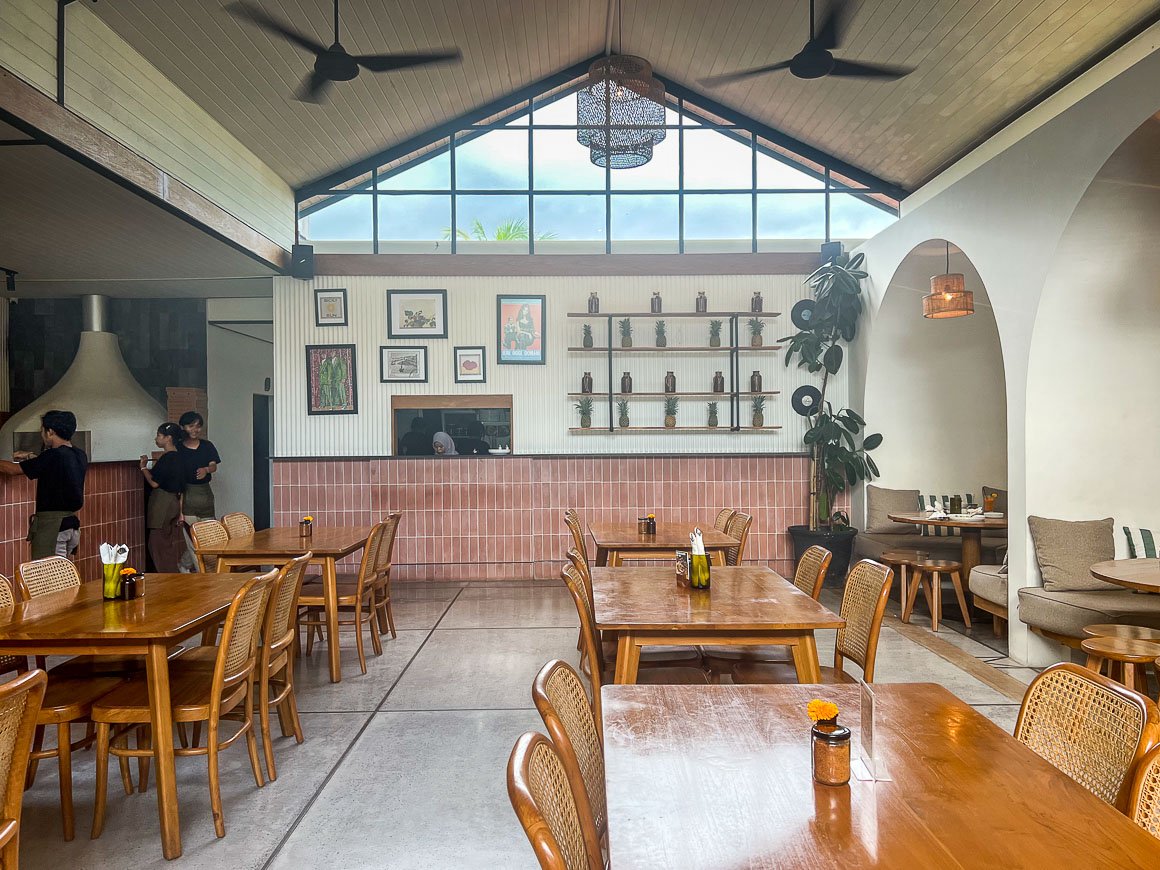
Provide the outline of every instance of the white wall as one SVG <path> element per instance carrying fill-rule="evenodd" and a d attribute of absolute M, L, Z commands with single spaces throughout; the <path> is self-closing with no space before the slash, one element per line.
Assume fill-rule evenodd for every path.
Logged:
<path fill-rule="evenodd" d="M 581 345 L 581 321 L 565 313 L 585 311 L 589 291 L 598 290 L 603 311 L 646 311 L 653 290 L 660 290 L 667 311 L 692 311 L 698 290 L 706 290 L 710 310 L 747 310 L 753 290 L 762 290 L 766 310 L 784 313 L 769 320 L 765 333 L 767 345 L 795 331 L 788 316 L 792 303 L 810 294 L 802 276 L 770 275 L 763 276 L 559 277 L 319 277 L 312 282 L 274 278 L 277 401 L 275 410 L 277 456 L 379 456 L 391 453 L 390 411 L 392 394 L 512 394 L 516 453 L 610 453 L 687 452 L 714 453 L 801 452 L 802 420 L 789 407 L 793 388 L 818 379 L 795 367 L 786 369 L 781 351 L 742 354 L 743 390 L 754 367 L 762 370 L 764 390 L 782 390 L 765 408 L 765 426 L 784 425 L 784 430 L 759 433 L 666 433 L 568 434 L 579 420 L 566 393 L 579 391 L 582 372 L 591 370 L 597 392 L 607 389 L 606 360 L 602 354 L 568 354 L 567 347 Z M 305 345 L 355 343 L 359 410 L 358 415 L 310 416 L 306 414 Z M 496 295 L 502 293 L 545 294 L 548 308 L 547 365 L 496 365 Z M 448 340 L 387 341 L 386 292 L 388 288 L 447 288 L 449 304 Z M 661 392 L 665 370 L 674 370 L 680 391 L 709 391 L 714 370 L 727 370 L 728 355 L 637 354 L 617 356 L 614 377 L 617 389 L 622 371 L 632 370 L 635 392 Z M 391 344 L 428 346 L 430 383 L 421 385 L 379 383 L 379 346 Z M 347 287 L 350 327 L 314 327 L 313 287 Z M 483 385 L 454 385 L 451 354 L 455 345 L 485 345 L 489 380 Z M 707 320 L 667 319 L 669 346 L 707 345 Z M 632 425 L 663 425 L 662 401 L 633 399 L 631 410 Z M 678 425 L 704 425 L 707 399 L 683 399 L 678 416 Z M 636 346 L 653 345 L 653 316 L 634 321 Z M 593 427 L 607 426 L 607 403 L 597 403 Z M 845 401 L 845 378 L 841 375 L 831 394 L 836 406 Z M 727 401 L 718 406 L 721 426 L 728 429 Z M 595 345 L 603 344 L 597 320 Z"/>
<path fill-rule="evenodd" d="M 270 321 L 272 317 L 271 299 L 210 299 L 207 306 L 207 380 L 209 437 L 218 449 L 223 461 L 220 472 L 214 479 L 216 509 L 219 516 L 235 510 L 253 514 L 253 395 L 266 394 L 265 381 L 273 376 L 273 346 L 266 341 L 213 325 L 214 321 Z M 263 326 L 252 324 L 238 324 L 236 328 L 261 334 Z"/>
<path fill-rule="evenodd" d="M 85 3 L 73 3 L 66 11 L 66 106 L 73 111 L 286 249 L 294 240 L 294 196 L 288 185 L 259 159 L 116 34 Z M 6 0 L 0 4 L 0 64 L 54 98 L 56 94 L 56 0 Z"/>
<path fill-rule="evenodd" d="M 950 271 L 964 273 L 967 289 L 974 292 L 975 314 L 965 317 L 935 320 L 922 317 L 922 297 L 929 292 L 929 277 L 946 271 L 945 244 L 933 240 L 911 251 L 892 278 L 877 314 L 868 363 L 865 401 L 871 430 L 882 432 L 885 440 L 873 455 L 882 473 L 880 485 L 895 488 L 917 488 L 924 492 L 969 492 L 980 498 L 982 485 L 1007 488 L 1006 400 L 1002 356 L 995 319 L 985 288 L 970 261 L 952 246 Z"/>

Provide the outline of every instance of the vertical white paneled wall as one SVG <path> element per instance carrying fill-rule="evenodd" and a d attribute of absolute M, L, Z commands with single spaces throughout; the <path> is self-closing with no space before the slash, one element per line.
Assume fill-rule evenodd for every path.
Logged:
<path fill-rule="evenodd" d="M 607 400 L 598 394 L 607 388 L 607 361 L 603 354 L 569 353 L 569 346 L 580 346 L 582 323 L 593 322 L 597 346 L 605 344 L 606 321 L 569 318 L 566 313 L 584 311 L 590 291 L 599 292 L 602 311 L 647 311 L 652 291 L 660 291 L 667 311 L 692 311 L 698 290 L 706 291 L 710 310 L 747 310 L 754 289 L 762 291 L 766 311 L 781 311 L 782 317 L 766 319 L 766 345 L 795 331 L 788 316 L 793 303 L 810 295 L 801 275 L 748 276 L 578 277 L 318 277 L 314 281 L 274 278 L 276 454 L 281 457 L 383 456 L 391 453 L 391 396 L 419 394 L 511 394 L 514 401 L 514 452 L 558 454 L 663 453 L 801 453 L 804 422 L 791 410 L 790 395 L 796 387 L 819 379 L 795 367 L 785 368 L 783 351 L 741 354 L 743 391 L 754 368 L 762 371 L 764 389 L 782 391 L 766 403 L 765 426 L 783 426 L 779 431 L 730 433 L 727 393 L 720 401 L 720 432 L 608 432 Z M 310 417 L 306 412 L 305 348 L 308 344 L 355 344 L 359 414 Z M 496 296 L 500 294 L 544 294 L 547 298 L 547 364 L 542 366 L 496 364 Z M 632 371 L 634 392 L 661 392 L 667 370 L 676 374 L 678 391 L 710 391 L 713 372 L 720 368 L 728 378 L 728 354 L 617 354 L 614 359 L 614 389 L 624 371 Z M 388 341 L 386 295 L 388 289 L 440 288 L 448 290 L 448 339 Z M 379 347 L 392 344 L 427 346 L 429 382 L 425 384 L 383 384 L 379 378 Z M 347 327 L 315 327 L 313 288 L 347 288 L 349 312 Z M 458 345 L 484 345 L 487 349 L 487 384 L 454 384 L 453 348 Z M 591 370 L 597 395 L 593 427 L 606 427 L 603 433 L 569 433 L 580 421 L 567 392 L 579 392 L 581 374 Z M 708 346 L 708 320 L 672 317 L 666 320 L 669 346 Z M 630 407 L 632 425 L 663 425 L 663 402 L 658 399 L 634 398 Z M 705 426 L 707 399 L 681 399 L 677 425 Z M 634 319 L 634 345 L 653 346 L 655 315 Z M 836 408 L 846 401 L 845 375 L 829 391 Z M 748 402 L 742 401 L 743 426 L 750 423 Z"/>

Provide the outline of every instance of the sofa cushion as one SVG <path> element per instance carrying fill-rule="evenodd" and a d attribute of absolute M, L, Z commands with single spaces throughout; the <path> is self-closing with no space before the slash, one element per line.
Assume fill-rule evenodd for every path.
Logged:
<path fill-rule="evenodd" d="M 1091 576 L 1090 567 L 1096 563 L 1114 558 L 1113 518 L 1088 521 L 1069 521 L 1029 516 L 1028 521 L 1036 557 L 1043 580 L 1043 587 L 1049 591 L 1106 590 L 1118 588 Z"/>
<path fill-rule="evenodd" d="M 999 573 L 1002 566 L 996 565 L 978 565 L 971 571 L 968 582 L 969 589 L 973 594 L 986 600 L 1006 607 L 1008 602 L 1008 579 L 1006 575 Z"/>
<path fill-rule="evenodd" d="M 868 485 L 866 489 L 867 501 L 867 515 L 866 532 L 872 534 L 915 534 L 919 531 L 916 525 L 892 522 L 887 516 L 892 513 L 914 513 L 920 496 L 918 490 L 900 490 Z"/>
<path fill-rule="evenodd" d="M 982 494 L 984 498 L 990 495 L 996 495 L 996 500 L 994 510 L 1005 515 L 1008 513 L 1008 494 L 1007 490 L 988 486 L 982 486 Z"/>
<path fill-rule="evenodd" d="M 1084 638 L 1083 628 L 1088 625 L 1102 623 L 1122 623 L 1160 629 L 1160 595 L 1141 594 L 1104 584 L 1108 591 L 1049 591 L 1038 586 L 1018 589 L 1019 603 L 1019 617 L 1024 623 L 1053 633 L 1075 638 Z"/>
<path fill-rule="evenodd" d="M 1121 528 L 1125 538 L 1127 549 L 1127 557 L 1132 559 L 1141 558 L 1157 558 L 1157 552 L 1156 538 L 1150 529 L 1134 528 L 1126 525 Z"/>

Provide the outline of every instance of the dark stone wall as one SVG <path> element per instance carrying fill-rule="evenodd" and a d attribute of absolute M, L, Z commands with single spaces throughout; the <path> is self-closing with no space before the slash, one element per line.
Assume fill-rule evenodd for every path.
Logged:
<path fill-rule="evenodd" d="M 206 304 L 201 299 L 111 299 L 109 306 L 110 326 L 117 335 L 125 362 L 139 383 L 164 407 L 167 387 L 206 387 Z M 82 324 L 80 300 L 75 298 L 23 299 L 10 306 L 8 351 L 10 368 L 10 392 L 11 412 L 16 413 L 56 383 L 69 367 L 77 350 Z"/>

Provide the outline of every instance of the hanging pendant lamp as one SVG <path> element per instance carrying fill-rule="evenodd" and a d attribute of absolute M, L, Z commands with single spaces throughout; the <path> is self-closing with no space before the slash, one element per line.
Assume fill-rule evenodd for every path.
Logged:
<path fill-rule="evenodd" d="M 946 319 L 974 314 L 973 292 L 965 288 L 965 276 L 961 273 L 950 273 L 949 260 L 949 240 L 946 244 L 946 270 L 944 274 L 932 276 L 930 280 L 930 293 L 922 298 L 923 317 L 933 319 Z"/>

